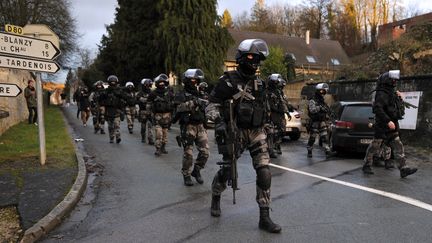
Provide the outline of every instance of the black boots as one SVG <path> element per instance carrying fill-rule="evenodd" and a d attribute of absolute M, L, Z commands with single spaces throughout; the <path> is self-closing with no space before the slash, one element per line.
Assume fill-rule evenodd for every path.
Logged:
<path fill-rule="evenodd" d="M 203 184 L 203 180 L 200 173 L 200 169 L 196 166 L 194 166 L 194 168 L 191 174 L 191 176 L 193 176 L 199 184 Z"/>
<path fill-rule="evenodd" d="M 216 217 L 220 217 L 221 213 L 220 204 L 220 195 L 212 195 L 211 208 L 211 216 Z"/>
<path fill-rule="evenodd" d="M 184 184 L 187 186 L 193 186 L 193 182 L 192 181 L 191 176 L 187 175 L 187 176 L 185 175 L 183 176 L 184 180 Z"/>
<path fill-rule="evenodd" d="M 312 158 L 312 149 L 309 149 L 308 147 L 307 152 L 307 156 L 308 158 Z"/>
<path fill-rule="evenodd" d="M 404 178 L 408 176 L 409 175 L 414 174 L 417 170 L 417 168 L 403 167 L 400 170 L 400 174 L 401 178 Z"/>
<path fill-rule="evenodd" d="M 165 154 L 169 154 L 168 153 L 165 147 L 165 144 L 162 144 L 161 149 L 161 153 Z"/>
<path fill-rule="evenodd" d="M 267 207 L 261 207 L 260 209 L 260 213 L 259 228 L 268 232 L 273 233 L 280 233 L 281 231 L 281 227 L 277 224 L 274 223 L 271 219 L 269 215 L 269 208 Z"/>
<path fill-rule="evenodd" d="M 160 148 L 156 148 L 156 150 L 154 154 L 156 154 L 154 155 L 158 157 L 161 156 L 161 149 Z"/>
<path fill-rule="evenodd" d="M 375 173 L 373 172 L 370 165 L 366 165 L 366 163 L 362 168 L 363 173 L 366 174 L 371 175 Z"/>

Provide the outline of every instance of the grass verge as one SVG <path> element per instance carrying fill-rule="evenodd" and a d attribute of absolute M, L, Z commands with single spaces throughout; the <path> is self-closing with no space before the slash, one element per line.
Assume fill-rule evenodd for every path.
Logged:
<path fill-rule="evenodd" d="M 12 127 L 0 136 L 0 174 L 8 173 L 14 176 L 18 186 L 22 186 L 24 182 L 21 176 L 22 172 L 29 172 L 50 169 L 59 169 L 76 167 L 76 159 L 73 145 L 69 135 L 63 117 L 62 112 L 57 106 L 49 106 L 45 111 L 46 150 L 47 158 L 45 166 L 40 166 L 39 153 L 38 126 L 26 122 L 22 122 Z"/>

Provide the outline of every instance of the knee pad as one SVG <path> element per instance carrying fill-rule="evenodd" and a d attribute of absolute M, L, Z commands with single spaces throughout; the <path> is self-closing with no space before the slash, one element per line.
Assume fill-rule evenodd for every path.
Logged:
<path fill-rule="evenodd" d="M 271 185 L 271 173 L 269 167 L 270 166 L 263 166 L 256 169 L 257 178 L 256 182 L 258 187 L 262 189 L 262 190 L 266 190 L 270 189 Z"/>

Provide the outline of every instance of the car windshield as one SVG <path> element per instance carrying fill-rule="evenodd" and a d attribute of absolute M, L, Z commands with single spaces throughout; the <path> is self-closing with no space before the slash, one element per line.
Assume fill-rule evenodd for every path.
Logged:
<path fill-rule="evenodd" d="M 342 114 L 341 119 L 341 120 L 346 121 L 353 121 L 358 122 L 362 121 L 366 121 L 370 118 L 375 116 L 374 115 L 372 111 L 372 106 L 368 105 L 354 105 L 356 106 L 350 105 L 352 106 L 346 106 Z"/>

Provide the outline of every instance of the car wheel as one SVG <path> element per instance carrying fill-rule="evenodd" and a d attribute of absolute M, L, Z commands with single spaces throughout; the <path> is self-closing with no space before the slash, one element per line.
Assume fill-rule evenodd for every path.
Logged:
<path fill-rule="evenodd" d="M 300 135 L 300 132 L 295 132 L 297 133 L 293 133 L 289 135 L 290 139 L 293 141 L 297 141 L 300 137 L 301 133 Z"/>

